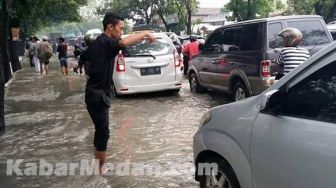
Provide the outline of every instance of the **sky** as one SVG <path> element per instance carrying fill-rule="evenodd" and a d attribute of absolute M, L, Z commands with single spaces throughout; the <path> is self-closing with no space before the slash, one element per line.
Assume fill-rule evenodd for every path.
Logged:
<path fill-rule="evenodd" d="M 224 5 L 225 4 L 229 2 L 229 0 L 198 0 L 200 4 L 199 4 L 201 8 L 222 8 Z"/>

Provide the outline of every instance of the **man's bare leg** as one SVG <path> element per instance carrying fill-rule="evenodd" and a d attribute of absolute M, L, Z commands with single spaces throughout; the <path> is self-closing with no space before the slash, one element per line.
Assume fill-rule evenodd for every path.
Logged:
<path fill-rule="evenodd" d="M 63 65 L 61 68 L 62 75 L 66 75 L 65 68 Z"/>
<path fill-rule="evenodd" d="M 45 73 L 48 74 L 48 64 L 45 64 Z"/>
<path fill-rule="evenodd" d="M 102 175 L 105 173 L 106 169 L 105 170 L 104 165 L 106 162 L 106 151 L 101 151 L 95 150 L 95 158 L 99 160 L 99 174 Z"/>
<path fill-rule="evenodd" d="M 42 76 L 44 74 L 46 74 L 45 65 L 46 67 L 45 63 L 41 63 L 41 72 Z"/>

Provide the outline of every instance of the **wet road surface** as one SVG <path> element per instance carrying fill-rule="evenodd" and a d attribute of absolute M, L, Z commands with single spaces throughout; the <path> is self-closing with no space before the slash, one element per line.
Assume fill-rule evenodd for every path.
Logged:
<path fill-rule="evenodd" d="M 81 176 L 77 174 L 73 176 L 6 176 L 7 159 L 23 159 L 25 163 L 36 162 L 42 159 L 50 163 L 69 162 L 77 163 L 82 159 L 94 159 L 93 139 L 94 127 L 86 110 L 84 101 L 85 77 L 76 75 L 70 71 L 70 76 L 61 76 L 56 58 L 51 63 L 50 73 L 45 76 L 36 75 L 24 59 L 23 64 L 24 70 L 17 73 L 6 91 L 5 107 L 6 133 L 0 137 L 0 187 L 119 187 L 198 187 L 198 183 L 194 181 L 193 166 L 192 138 L 198 127 L 201 116 L 210 108 L 230 101 L 224 94 L 218 93 L 195 94 L 190 92 L 187 79 L 185 79 L 180 93 L 176 94 L 169 92 L 153 93 L 127 96 L 120 98 L 113 98 L 110 110 L 110 137 L 108 145 L 108 162 L 114 164 L 124 163 L 128 161 L 148 167 L 161 167 L 160 173 L 155 175 L 140 175 L 120 176 L 116 175 L 108 176 Z M 183 170 L 170 170 L 178 168 Z"/>

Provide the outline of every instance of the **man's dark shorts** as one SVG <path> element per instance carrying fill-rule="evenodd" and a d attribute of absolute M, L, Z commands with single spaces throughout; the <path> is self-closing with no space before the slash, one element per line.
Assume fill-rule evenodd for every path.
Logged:
<path fill-rule="evenodd" d="M 60 62 L 61 67 L 68 67 L 67 58 L 62 58 L 61 57 Z"/>
<path fill-rule="evenodd" d="M 109 139 L 109 132 L 110 134 L 109 127 L 109 108 L 104 102 L 100 101 L 96 102 L 86 102 L 87 108 L 88 111 L 95 126 L 94 145 L 98 151 L 106 151 L 108 139 Z"/>

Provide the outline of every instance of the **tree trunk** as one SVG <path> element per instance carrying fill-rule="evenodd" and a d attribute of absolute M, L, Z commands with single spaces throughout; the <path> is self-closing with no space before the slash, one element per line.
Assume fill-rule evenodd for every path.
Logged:
<path fill-rule="evenodd" d="M 314 5 L 315 12 L 317 15 L 324 16 L 322 14 L 323 4 L 319 1 L 317 1 Z"/>
<path fill-rule="evenodd" d="M 247 20 L 251 19 L 252 14 L 252 10 L 250 9 L 252 9 L 251 4 L 251 0 L 248 0 L 248 9 L 247 16 L 245 20 Z"/>
<path fill-rule="evenodd" d="M 145 13 L 146 24 L 149 25 L 150 23 L 150 18 L 147 11 L 146 10 L 144 11 Z"/>
<path fill-rule="evenodd" d="M 188 15 L 187 26 L 187 34 L 190 35 L 192 34 L 191 27 L 192 23 L 191 18 L 192 14 L 190 6 L 187 10 Z"/>
<path fill-rule="evenodd" d="M 6 7 L 6 1 L 3 0 L 2 3 L 1 15 L 3 15 L 1 20 L 0 21 L 0 134 L 3 134 L 5 129 L 4 110 L 4 91 L 5 83 L 10 80 L 11 76 L 10 68 L 9 64 L 8 55 L 8 24 L 8 13 Z"/>
<path fill-rule="evenodd" d="M 4 89 L 5 85 L 4 76 L 4 68 L 3 70 L 4 59 L 3 61 L 1 50 L 2 52 L 2 46 L 0 46 L 0 78 L 0 135 L 4 133 L 5 132 L 5 128 L 4 111 Z"/>
<path fill-rule="evenodd" d="M 158 10 L 158 14 L 162 21 L 165 26 L 167 32 L 168 30 L 169 32 L 169 26 L 166 21 L 161 10 Z"/>

